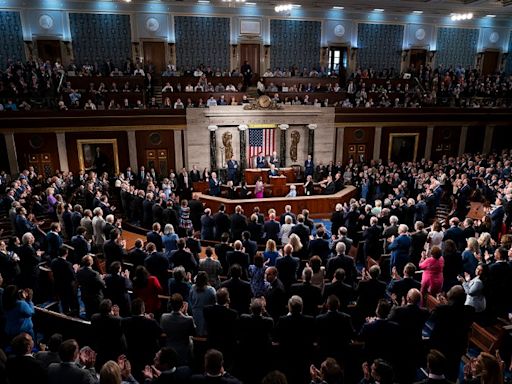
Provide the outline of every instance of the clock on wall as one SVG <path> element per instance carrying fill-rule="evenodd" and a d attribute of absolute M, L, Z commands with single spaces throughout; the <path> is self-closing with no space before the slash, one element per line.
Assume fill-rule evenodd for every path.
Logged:
<path fill-rule="evenodd" d="M 146 19 L 146 29 L 151 32 L 155 32 L 158 31 L 160 25 L 157 19 L 153 17 Z"/>
<path fill-rule="evenodd" d="M 54 21 L 52 17 L 50 15 L 46 14 L 42 14 L 39 18 L 38 22 L 40 27 L 45 30 L 49 30 L 53 27 L 54 23 Z"/>
<path fill-rule="evenodd" d="M 340 37 L 344 36 L 345 32 L 345 27 L 343 25 L 339 24 L 335 26 L 334 31 L 335 36 Z"/>
<path fill-rule="evenodd" d="M 416 39 L 420 41 L 421 41 L 425 38 L 426 34 L 425 30 L 422 28 L 420 28 L 416 30 L 415 35 Z"/>

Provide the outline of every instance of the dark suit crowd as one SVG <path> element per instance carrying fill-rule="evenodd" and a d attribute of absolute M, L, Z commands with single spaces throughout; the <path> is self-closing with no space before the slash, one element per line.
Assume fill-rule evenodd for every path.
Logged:
<path fill-rule="evenodd" d="M 482 353 L 461 372 L 461 359 L 467 352 L 468 333 L 473 322 L 489 327 L 500 317 L 507 318 L 512 306 L 508 293 L 512 279 L 510 226 L 512 191 L 509 156 L 504 154 L 411 164 L 348 164 L 343 179 L 359 186 L 361 197 L 336 206 L 329 223 L 310 220 L 308 211 L 260 212 L 257 208 L 247 217 L 240 206 L 229 216 L 222 205 L 214 214 L 194 196 L 193 182 L 205 176 L 195 169 L 160 179 L 154 170 L 127 171 L 116 179 L 89 174 L 60 173 L 46 180 L 30 168 L 13 180 L 1 174 L 2 203 L 11 237 L 0 242 L 2 344 L 9 358 L 0 353 L 0 379 L 10 383 L 49 382 L 239 383 L 303 383 L 412 383 L 417 381 L 447 383 L 460 379 L 476 384 L 484 375 L 502 375 L 498 358 Z M 59 335 L 39 335 L 32 321 L 38 305 L 56 297 L 61 314 L 90 321 L 93 338 L 83 347 L 74 339 L 65 340 Z M 146 229 L 146 236 L 136 241 L 134 248 L 127 250 L 122 219 Z M 492 201 L 481 220 L 466 218 L 471 200 Z M 437 208 L 446 204 L 452 209 L 444 223 L 439 223 Z M 500 359 L 510 362 L 510 342 L 505 338 Z M 52 290 L 42 276 L 49 270 L 52 276 Z M 438 303 L 426 310 L 428 300 Z M 364 197 L 364 182 L 369 184 Z M 48 347 L 37 344 L 42 339 Z"/>

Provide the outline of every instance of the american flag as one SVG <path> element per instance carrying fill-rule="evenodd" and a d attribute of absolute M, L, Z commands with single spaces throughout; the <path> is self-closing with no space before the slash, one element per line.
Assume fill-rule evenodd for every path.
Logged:
<path fill-rule="evenodd" d="M 252 158 L 262 152 L 263 156 L 270 156 L 275 149 L 275 128 L 254 128 L 249 130 L 249 158 Z"/>

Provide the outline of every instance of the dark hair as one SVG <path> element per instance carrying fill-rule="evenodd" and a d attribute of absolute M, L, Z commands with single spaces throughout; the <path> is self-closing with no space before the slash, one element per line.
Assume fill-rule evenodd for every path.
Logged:
<path fill-rule="evenodd" d="M 136 316 L 141 315 L 145 313 L 145 306 L 144 302 L 141 298 L 137 298 L 133 300 L 131 304 L 131 309 L 132 315 Z"/>
<path fill-rule="evenodd" d="M 223 234 L 222 232 L 221 238 L 221 242 L 225 242 L 229 241 L 230 236 L 229 233 L 225 232 Z"/>
<path fill-rule="evenodd" d="M 206 286 L 208 286 L 208 274 L 204 271 L 199 271 L 197 275 L 196 274 L 195 285 L 197 290 L 200 291 L 204 291 Z"/>
<path fill-rule="evenodd" d="M 391 310 L 391 304 L 385 299 L 379 299 L 376 311 L 377 316 L 383 319 L 387 318 Z"/>
<path fill-rule="evenodd" d="M 164 364 L 171 368 L 171 369 L 175 367 L 177 365 L 178 357 L 177 353 L 174 348 L 170 347 L 164 347 L 160 349 L 160 357 L 159 355 L 160 364 Z"/>
<path fill-rule="evenodd" d="M 333 294 L 328 297 L 326 303 L 329 310 L 334 310 L 332 311 L 338 310 L 340 306 L 340 302 L 339 298 L 335 295 Z"/>
<path fill-rule="evenodd" d="M 261 252 L 257 252 L 255 256 L 254 257 L 254 265 L 259 268 L 263 267 L 264 263 L 264 258 Z"/>
<path fill-rule="evenodd" d="M 58 353 L 60 358 L 63 362 L 72 362 L 74 359 L 77 351 L 79 347 L 77 342 L 73 339 L 70 339 L 66 340 L 60 345 Z"/>
<path fill-rule="evenodd" d="M 385 361 L 386 360 L 380 359 L 376 359 L 373 363 L 375 366 L 375 372 L 378 377 L 379 381 L 380 384 L 392 384 L 393 382 L 393 370 L 390 364 Z"/>
<path fill-rule="evenodd" d="M 432 257 L 437 260 L 442 256 L 442 252 L 439 246 L 433 246 L 430 252 Z"/>
<path fill-rule="evenodd" d="M 313 271 L 313 273 L 316 273 L 320 271 L 322 265 L 322 261 L 320 257 L 317 255 L 315 255 L 310 258 L 309 263 L 310 266 Z"/>
<path fill-rule="evenodd" d="M 173 312 L 174 310 L 175 312 L 180 311 L 183 306 L 183 302 L 184 302 L 182 294 L 176 293 L 170 297 L 169 304 L 169 306 Z"/>
<path fill-rule="evenodd" d="M 242 267 L 238 264 L 233 264 L 229 269 L 229 274 L 231 278 L 241 278 L 242 274 Z"/>
<path fill-rule="evenodd" d="M 115 261 L 110 264 L 110 270 L 111 274 L 116 274 L 120 271 L 122 266 L 120 261 Z"/>
<path fill-rule="evenodd" d="M 218 375 L 221 371 L 223 366 L 223 354 L 219 351 L 215 349 L 211 349 L 206 352 L 204 360 L 205 370 L 208 374 L 214 375 Z"/>
<path fill-rule="evenodd" d="M 14 352 L 17 356 L 21 356 L 27 353 L 29 347 L 32 343 L 33 341 L 31 336 L 27 333 L 23 332 L 16 336 L 15 336 L 11 342 L 11 345 Z"/>
<path fill-rule="evenodd" d="M 427 366 L 430 373 L 437 375 L 443 375 L 446 371 L 446 363 L 447 363 L 445 355 L 441 352 L 435 349 L 431 349 L 427 356 Z"/>
<path fill-rule="evenodd" d="M 279 371 L 275 370 L 268 373 L 262 380 L 261 384 L 288 384 L 287 380 L 285 375 Z"/>
<path fill-rule="evenodd" d="M 133 283 L 134 287 L 140 288 L 144 288 L 146 287 L 148 283 L 149 275 L 150 275 L 148 271 L 144 266 L 140 265 L 136 267 L 135 274 L 134 273 Z"/>
<path fill-rule="evenodd" d="M 209 246 L 208 246 L 205 251 L 205 255 L 208 257 L 211 257 L 213 255 L 213 251 L 211 247 Z"/>
<path fill-rule="evenodd" d="M 112 301 L 109 299 L 105 299 L 101 301 L 99 308 L 99 312 L 102 314 L 107 314 L 111 312 L 112 308 Z"/>
<path fill-rule="evenodd" d="M 59 249 L 59 256 L 62 257 L 66 256 L 68 253 L 68 248 L 65 246 L 61 246 Z"/>
<path fill-rule="evenodd" d="M 218 305 L 224 305 L 230 302 L 229 292 L 227 288 L 220 288 L 216 293 L 216 300 Z"/>

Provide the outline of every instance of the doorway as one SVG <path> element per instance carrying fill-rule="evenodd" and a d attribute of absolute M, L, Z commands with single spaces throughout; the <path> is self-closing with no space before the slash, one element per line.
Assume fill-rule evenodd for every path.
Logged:
<path fill-rule="evenodd" d="M 485 51 L 483 57 L 482 70 L 482 74 L 485 75 L 490 75 L 495 73 L 498 66 L 499 52 L 491 51 Z"/>
<path fill-rule="evenodd" d="M 410 67 L 416 69 L 414 70 L 418 70 L 420 67 L 425 65 L 426 61 L 427 53 L 425 49 L 411 49 L 410 54 Z"/>
<path fill-rule="evenodd" d="M 241 44 L 240 47 L 240 66 L 242 66 L 246 60 L 251 67 L 252 71 L 254 75 L 260 75 L 260 44 Z"/>
<path fill-rule="evenodd" d="M 164 42 L 143 42 L 144 64 L 153 64 L 156 73 L 160 74 L 164 70 L 165 66 L 165 46 Z"/>
<path fill-rule="evenodd" d="M 62 63 L 61 56 L 61 50 L 60 41 L 56 40 L 37 40 L 37 47 L 38 57 L 45 61 L 49 61 L 54 64 L 58 59 Z"/>
<path fill-rule="evenodd" d="M 329 47 L 328 66 L 328 71 L 330 75 L 340 75 L 340 68 L 348 68 L 348 47 Z"/>

